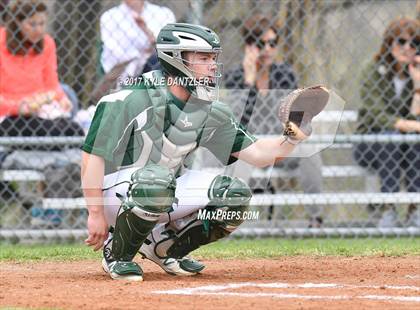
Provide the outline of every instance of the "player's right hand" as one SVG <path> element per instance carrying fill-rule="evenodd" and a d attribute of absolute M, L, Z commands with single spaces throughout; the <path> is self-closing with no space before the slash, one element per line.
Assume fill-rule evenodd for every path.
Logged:
<path fill-rule="evenodd" d="M 85 242 L 88 246 L 92 246 L 94 251 L 101 249 L 105 241 L 108 237 L 108 225 L 105 218 L 104 213 L 99 211 L 97 212 L 89 211 L 88 221 L 87 223 L 88 231 L 89 235 Z"/>

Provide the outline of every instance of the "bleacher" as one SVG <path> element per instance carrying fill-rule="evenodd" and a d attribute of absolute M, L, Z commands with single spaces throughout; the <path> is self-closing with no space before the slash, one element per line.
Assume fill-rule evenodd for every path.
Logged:
<path fill-rule="evenodd" d="M 331 179 L 333 183 L 340 179 L 354 179 L 364 189 L 358 192 L 351 190 L 344 192 L 326 192 L 315 194 L 308 194 L 292 192 L 279 193 L 270 195 L 264 194 L 255 194 L 251 201 L 251 205 L 263 209 L 272 205 L 277 208 L 307 206 L 336 206 L 344 207 L 352 205 L 364 206 L 370 204 L 392 203 L 396 205 L 405 205 L 411 203 L 420 204 L 420 193 L 382 193 L 372 190 L 374 184 L 377 180 L 375 174 L 349 162 L 345 164 L 327 164 L 322 167 L 322 175 L 325 180 Z M 281 222 L 274 220 L 268 222 L 264 220 L 244 226 L 235 235 L 256 235 L 260 236 L 273 235 L 299 236 L 314 235 L 320 236 L 375 235 L 420 235 L 420 227 L 398 227 L 389 229 L 370 227 L 366 228 L 360 227 L 327 227 L 321 228 L 283 227 Z M 352 145 L 359 142 L 399 142 L 414 143 L 420 142 L 420 135 L 367 135 L 339 134 L 334 136 L 330 135 L 314 135 L 307 142 L 330 147 L 328 149 L 351 151 Z M 13 145 L 36 145 L 40 144 L 51 145 L 80 146 L 84 138 L 76 137 L 50 137 L 28 138 L 17 137 L 19 138 L 0 138 L 0 146 L 7 148 Z M 45 177 L 42 171 L 34 170 L 0 170 L 0 180 L 19 183 L 45 181 Z M 50 209 L 76 210 L 85 208 L 85 202 L 83 198 L 42 198 L 42 208 Z M 296 171 L 285 171 L 281 169 L 253 169 L 251 178 L 281 179 L 295 177 Z M 22 236 L 43 234 L 46 236 L 54 233 L 47 230 L 39 230 L 27 229 L 18 233 Z M 59 236 L 64 235 L 84 234 L 84 230 L 56 229 L 55 234 Z M 349 111 L 342 115 L 341 121 L 352 122 L 356 120 L 355 112 Z M 6 238 L 13 232 L 0 228 L 0 237 Z M 325 117 L 331 117 L 331 113 Z"/>

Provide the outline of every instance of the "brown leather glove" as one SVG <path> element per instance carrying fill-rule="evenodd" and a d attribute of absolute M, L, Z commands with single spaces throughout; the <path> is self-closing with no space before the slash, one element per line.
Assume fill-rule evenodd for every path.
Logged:
<path fill-rule="evenodd" d="M 323 86 L 313 86 L 311 87 L 301 88 L 292 92 L 281 100 L 278 115 L 284 127 L 283 135 L 287 136 L 288 138 L 297 142 L 304 140 L 311 134 L 312 130 L 311 123 L 312 119 L 324 109 L 329 100 L 330 95 L 328 90 Z"/>

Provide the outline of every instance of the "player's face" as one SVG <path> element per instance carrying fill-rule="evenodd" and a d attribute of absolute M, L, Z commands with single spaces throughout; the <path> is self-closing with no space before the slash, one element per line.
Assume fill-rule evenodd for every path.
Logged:
<path fill-rule="evenodd" d="M 195 52 L 186 52 L 184 58 L 189 68 L 194 74 L 196 78 L 209 78 L 211 82 L 215 82 L 215 78 L 217 69 L 217 61 L 218 55 L 217 53 Z"/>
<path fill-rule="evenodd" d="M 415 42 L 411 36 L 407 34 L 403 34 L 396 39 L 395 38 L 393 42 L 391 51 L 393 56 L 398 63 L 403 64 L 407 64 L 413 61 L 414 58 L 416 53 L 416 49 L 419 44 L 419 42 Z"/>
<path fill-rule="evenodd" d="M 29 41 L 32 43 L 36 43 L 40 41 L 44 36 L 46 32 L 47 20 L 47 14 L 43 12 L 38 12 L 32 16 L 23 20 L 23 21 L 19 23 L 19 27 L 24 39 Z"/>
<path fill-rule="evenodd" d="M 258 58 L 258 62 L 263 66 L 271 66 L 274 61 L 275 56 L 277 49 L 277 36 L 275 32 L 270 28 L 270 29 L 266 31 L 260 39 L 256 42 L 255 43 L 258 48 L 260 52 Z"/>

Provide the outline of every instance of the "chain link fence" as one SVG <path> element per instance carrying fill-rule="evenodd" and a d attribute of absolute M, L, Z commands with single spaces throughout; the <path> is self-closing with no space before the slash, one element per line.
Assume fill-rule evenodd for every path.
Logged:
<path fill-rule="evenodd" d="M 0 169 L 0 238 L 12 239 L 79 238 L 86 236 L 86 212 L 80 188 L 80 147 L 99 98 L 117 88 L 121 79 L 137 76 L 148 70 L 156 68 L 153 41 L 162 26 L 171 21 L 200 23 L 211 28 L 221 35 L 226 93 L 250 87 L 247 83 L 247 49 L 259 50 L 259 68 L 266 61 L 274 60 L 268 71 L 256 70 L 254 101 L 249 102 L 249 93 L 244 97 L 227 96 L 237 118 L 256 135 L 277 135 L 275 111 L 277 92 L 265 93 L 264 89 L 273 88 L 284 91 L 315 84 L 324 84 L 334 91 L 337 99 L 329 102 L 328 111 L 315 120 L 319 127 L 311 143 L 330 146 L 307 158 L 289 158 L 267 170 L 238 167 L 229 169 L 248 169 L 254 195 L 252 208 L 260 212 L 260 220 L 246 222 L 236 234 L 240 236 L 273 235 L 300 236 L 396 236 L 420 234 L 420 110 L 417 96 L 420 82 L 418 66 L 412 65 L 420 50 L 419 31 L 420 1 L 281 1 L 187 0 L 146 2 L 143 14 L 135 14 L 119 1 L 100 0 L 78 1 L 56 0 L 46 2 L 47 31 L 55 41 L 60 87 L 37 92 L 38 96 L 7 97 L 18 89 L 6 81 L 7 75 L 0 76 L 0 106 L 19 105 L 31 109 L 31 101 L 37 105 L 28 118 L 1 107 Z M 0 43 L 6 45 L 5 35 L 11 21 L 20 18 L 12 8 L 18 1 L 1 0 Z M 34 46 L 21 38 L 18 48 L 23 53 L 0 59 L 0 71 L 6 60 L 18 66 Z M 407 22 L 390 29 L 391 22 L 408 17 Z M 68 109 L 58 93 L 62 91 L 71 104 Z M 30 70 L 30 64 L 23 64 L 24 70 Z M 142 1 L 132 1 L 135 7 Z"/>

